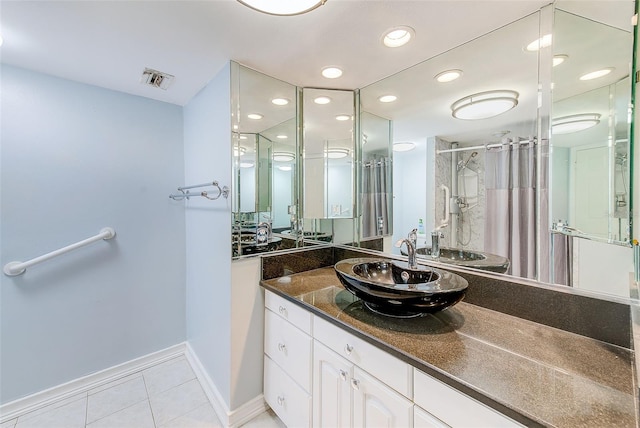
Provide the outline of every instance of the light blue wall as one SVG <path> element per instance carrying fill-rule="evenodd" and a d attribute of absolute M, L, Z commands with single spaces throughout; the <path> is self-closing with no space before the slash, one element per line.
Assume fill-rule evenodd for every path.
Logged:
<path fill-rule="evenodd" d="M 213 381 L 228 406 L 230 405 L 231 385 L 230 375 L 231 355 L 231 201 L 223 198 L 212 202 L 203 198 L 192 198 L 186 205 L 186 233 L 187 275 L 186 279 L 187 335 L 189 343 Z M 190 185 L 216 180 L 222 185 L 231 183 L 231 171 L 232 159 L 231 146 L 230 67 L 228 63 L 214 78 L 184 109 L 185 182 Z"/>
<path fill-rule="evenodd" d="M 105 226 L 114 226 L 118 237 L 109 241 L 99 242 L 29 269 L 24 275 L 11 278 L 0 274 L 0 372 L 2 376 L 0 401 L 4 403 L 185 341 L 185 203 L 171 202 L 167 195 L 184 182 L 183 120 L 181 107 L 60 79 L 2 65 L 1 100 L 2 104 L 1 153 L 1 264 L 16 260 L 24 261 L 96 234 Z"/>

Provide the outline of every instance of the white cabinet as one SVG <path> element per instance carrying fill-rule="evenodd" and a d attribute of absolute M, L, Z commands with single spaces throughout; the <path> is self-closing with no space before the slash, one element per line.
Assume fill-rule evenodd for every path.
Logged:
<path fill-rule="evenodd" d="M 351 381 L 353 374 L 353 364 L 338 355 L 317 341 L 314 341 L 313 388 L 313 427 L 322 427 L 348 428 L 352 425 L 351 418 Z"/>
<path fill-rule="evenodd" d="M 311 423 L 311 396 L 308 394 L 289 376 L 274 362 L 267 356 L 265 356 L 264 373 L 264 396 L 265 400 L 282 421 L 289 427 L 309 427 Z"/>
<path fill-rule="evenodd" d="M 414 421 L 413 428 L 450 428 L 449 426 L 438 419 L 415 404 L 414 409 Z"/>

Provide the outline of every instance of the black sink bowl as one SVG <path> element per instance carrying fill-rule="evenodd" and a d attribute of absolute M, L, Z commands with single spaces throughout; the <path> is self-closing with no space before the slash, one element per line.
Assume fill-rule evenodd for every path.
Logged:
<path fill-rule="evenodd" d="M 464 297 L 468 284 L 466 280 L 459 276 L 448 271 L 422 266 L 417 269 L 410 269 L 406 263 L 386 259 L 370 258 L 357 258 L 344 260 L 337 263 L 334 268 L 340 281 L 345 288 L 362 300 L 369 309 L 385 315 L 401 317 L 411 317 L 443 310 L 457 303 Z"/>
<path fill-rule="evenodd" d="M 258 244 L 256 241 L 256 235 L 254 231 L 243 231 L 241 232 L 232 234 L 232 250 L 233 256 L 249 255 L 273 251 L 280 249 L 282 238 L 276 237 L 269 238 L 267 242 Z"/>

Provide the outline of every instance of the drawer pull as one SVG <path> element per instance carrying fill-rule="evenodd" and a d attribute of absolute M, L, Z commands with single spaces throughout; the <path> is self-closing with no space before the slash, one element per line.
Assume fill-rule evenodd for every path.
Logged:
<path fill-rule="evenodd" d="M 286 345 L 282 343 L 278 343 L 278 348 L 282 353 L 286 352 Z"/>
<path fill-rule="evenodd" d="M 278 396 L 277 399 L 277 403 L 281 406 L 285 405 L 284 404 L 285 398 L 282 396 Z"/>
<path fill-rule="evenodd" d="M 359 380 L 355 379 L 351 379 L 351 385 L 354 390 L 359 390 Z"/>
<path fill-rule="evenodd" d="M 287 312 L 285 307 L 281 306 L 280 305 L 278 310 L 281 315 L 286 316 L 286 312 Z"/>
<path fill-rule="evenodd" d="M 351 355 L 351 354 L 353 350 L 353 346 L 351 346 L 348 344 L 346 344 L 344 348 L 346 355 Z"/>
<path fill-rule="evenodd" d="M 343 370 L 340 370 L 340 376 L 343 381 L 346 381 L 347 379 L 347 372 Z"/>

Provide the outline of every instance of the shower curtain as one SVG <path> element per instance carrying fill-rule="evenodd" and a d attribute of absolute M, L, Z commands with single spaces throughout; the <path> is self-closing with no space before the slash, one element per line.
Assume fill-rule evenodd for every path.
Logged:
<path fill-rule="evenodd" d="M 362 237 L 367 238 L 389 234 L 390 213 L 391 207 L 390 198 L 391 186 L 389 181 L 390 169 L 390 159 L 385 157 L 365 162 L 363 168 L 362 193 L 362 208 L 363 212 L 362 229 Z"/>
<path fill-rule="evenodd" d="M 485 212 L 485 251 L 506 257 L 510 260 L 510 274 L 526 278 L 535 278 L 536 237 L 535 222 L 536 207 L 535 202 L 535 168 L 536 164 L 534 144 L 515 144 L 500 148 L 487 150 L 485 160 L 486 207 Z"/>

